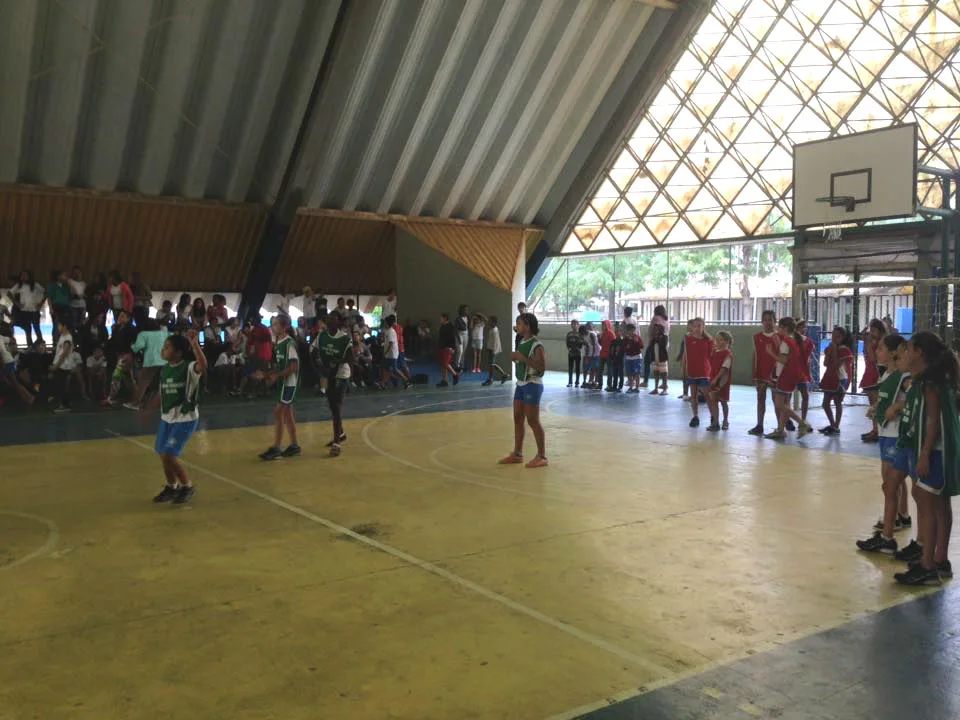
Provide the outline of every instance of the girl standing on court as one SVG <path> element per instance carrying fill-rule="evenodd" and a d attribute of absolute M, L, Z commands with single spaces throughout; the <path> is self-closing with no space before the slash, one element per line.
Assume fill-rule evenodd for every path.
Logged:
<path fill-rule="evenodd" d="M 786 422 L 791 419 L 798 422 L 798 439 L 813 431 L 811 426 L 792 409 L 790 400 L 802 375 L 800 345 L 803 339 L 797 334 L 795 321 L 789 317 L 783 317 L 778 324 L 778 334 L 780 342 L 777 352 L 768 347 L 768 354 L 774 359 L 777 379 L 773 388 L 778 424 L 777 430 L 764 436 L 768 439 L 781 440 L 786 438 Z"/>
<path fill-rule="evenodd" d="M 879 367 L 878 356 L 878 349 L 881 341 L 887 333 L 886 325 L 880 320 L 875 318 L 870 321 L 864 343 L 864 351 L 865 371 L 859 386 L 867 395 L 872 407 L 877 404 L 877 390 L 880 380 L 880 375 L 882 371 Z M 873 425 L 871 431 L 861 435 L 861 441 L 866 442 L 876 442 L 879 438 L 877 419 L 872 417 Z"/>
<path fill-rule="evenodd" d="M 850 346 L 850 334 L 845 328 L 838 326 L 833 329 L 830 343 L 824 351 L 824 361 L 825 371 L 820 383 L 820 388 L 824 395 L 823 408 L 830 424 L 819 431 L 826 435 L 836 435 L 840 433 L 840 424 L 842 417 L 844 396 L 849 386 L 853 356 Z"/>
<path fill-rule="evenodd" d="M 292 457 L 300 455 L 302 451 L 297 441 L 297 432 L 293 406 L 299 385 L 299 360 L 296 340 L 291 331 L 290 317 L 284 315 L 277 315 L 270 321 L 274 337 L 273 358 L 273 369 L 268 372 L 258 371 L 253 375 L 258 379 L 265 379 L 267 386 L 275 382 L 278 395 L 277 405 L 274 412 L 275 422 L 275 443 L 259 456 L 262 460 L 273 460 L 283 457 Z M 285 428 L 289 436 L 290 444 L 284 449 L 280 449 Z"/>
<path fill-rule="evenodd" d="M 500 460 L 500 464 L 519 464 L 523 462 L 523 446 L 525 431 L 525 423 L 529 424 L 537 445 L 537 455 L 526 464 L 527 468 L 547 467 L 548 463 L 545 448 L 545 435 L 540 419 L 540 403 L 543 391 L 542 380 L 546 363 L 544 348 L 537 336 L 539 326 L 537 318 L 531 313 L 523 313 L 518 319 L 517 328 L 521 338 L 516 351 L 511 356 L 515 363 L 517 383 L 513 404 L 515 447 L 511 454 Z"/>
<path fill-rule="evenodd" d="M 733 360 L 732 348 L 733 340 L 732 335 L 726 331 L 719 331 L 716 336 L 715 347 L 711 356 L 711 364 L 712 376 L 708 392 L 708 396 L 711 418 L 711 423 L 707 430 L 713 432 L 729 429 L 729 401 Z M 718 423 L 719 411 L 722 406 L 723 418 L 722 425 Z"/>
<path fill-rule="evenodd" d="M 764 424 L 768 389 L 772 389 L 774 382 L 773 378 L 776 365 L 776 361 L 771 354 L 777 352 L 780 344 L 776 329 L 776 313 L 772 310 L 764 310 L 762 314 L 762 331 L 757 333 L 753 337 L 754 348 L 753 363 L 753 378 L 757 392 L 757 425 L 747 432 L 752 435 L 761 437 L 764 433 Z"/>
<path fill-rule="evenodd" d="M 668 395 L 668 361 L 669 339 L 667 333 L 667 325 L 656 323 L 651 326 L 651 362 L 654 379 L 654 387 L 650 394 L 664 396 Z"/>
<path fill-rule="evenodd" d="M 955 355 L 936 334 L 924 330 L 912 336 L 906 352 L 909 356 L 912 383 L 906 397 L 900 427 L 898 445 L 906 450 L 917 508 L 919 543 L 922 547 L 922 554 L 917 564 L 911 564 L 907 571 L 894 576 L 898 583 L 909 585 L 940 584 L 942 577 L 952 577 L 952 568 L 947 554 L 952 525 L 951 497 L 960 493 L 960 421 L 957 416 L 956 397 L 960 383 L 960 369 Z"/>
<path fill-rule="evenodd" d="M 887 369 L 880 381 L 877 391 L 878 403 L 870 408 L 870 415 L 878 422 L 882 487 L 885 509 L 872 537 L 856 542 L 858 549 L 871 552 L 896 553 L 898 547 L 893 532 L 913 524 L 905 512 L 898 515 L 898 504 L 906 504 L 906 479 L 909 469 L 906 449 L 897 446 L 901 413 L 903 409 L 910 380 L 909 367 L 907 363 L 907 342 L 899 335 L 886 335 L 877 347 L 877 358 Z"/>
<path fill-rule="evenodd" d="M 581 334 L 584 339 L 583 379 L 582 387 L 589 389 L 596 389 L 597 385 L 596 381 L 596 377 L 598 362 L 599 344 L 597 334 L 594 330 L 591 322 L 587 322 L 586 325 L 581 327 Z"/>
<path fill-rule="evenodd" d="M 801 365 L 801 380 L 797 384 L 797 389 L 801 397 L 801 417 L 806 420 L 809 407 L 810 389 L 812 384 L 811 361 L 815 347 L 814 341 L 807 335 L 808 325 L 806 319 L 798 319 L 796 323 L 797 332 L 801 339 L 800 347 Z"/>
<path fill-rule="evenodd" d="M 471 320 L 471 345 L 473 352 L 473 373 L 477 374 L 482 372 L 481 365 L 486 321 L 483 315 L 475 313 Z"/>

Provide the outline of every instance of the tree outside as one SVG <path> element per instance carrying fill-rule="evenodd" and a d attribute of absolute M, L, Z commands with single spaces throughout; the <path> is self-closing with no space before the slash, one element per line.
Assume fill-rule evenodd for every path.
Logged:
<path fill-rule="evenodd" d="M 748 243 L 690 250 L 646 251 L 593 256 L 553 257 L 531 299 L 533 307 L 546 316 L 565 318 L 582 312 L 599 311 L 612 319 L 619 317 L 623 304 L 621 300 L 626 295 L 661 291 L 665 299 L 669 287 L 671 297 L 683 297 L 684 289 L 693 282 L 714 288 L 716 298 L 740 298 L 743 304 L 743 318 L 751 320 L 755 282 L 779 272 L 790 271 L 792 260 L 788 244 L 784 242 Z"/>

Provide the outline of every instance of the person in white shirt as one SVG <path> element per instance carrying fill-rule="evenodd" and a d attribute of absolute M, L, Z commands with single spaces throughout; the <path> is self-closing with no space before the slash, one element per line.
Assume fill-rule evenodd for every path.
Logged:
<path fill-rule="evenodd" d="M 104 355 L 102 347 L 96 347 L 91 355 L 86 360 L 88 390 L 89 396 L 96 398 L 100 398 L 104 396 L 106 391 L 106 373 L 107 361 Z"/>
<path fill-rule="evenodd" d="M 22 328 L 26 335 L 26 343 L 28 347 L 33 345 L 32 331 L 36 330 L 37 340 L 43 340 L 40 328 L 40 311 L 45 298 L 45 291 L 42 285 L 36 282 L 32 271 L 25 270 L 20 273 L 19 282 L 11 288 L 7 295 L 14 301 L 14 324 Z"/>
<path fill-rule="evenodd" d="M 277 311 L 282 315 L 289 316 L 290 304 L 293 298 L 293 296 L 286 293 L 285 287 L 281 286 L 278 301 L 276 305 Z"/>
<path fill-rule="evenodd" d="M 391 315 L 385 318 L 384 323 L 383 343 L 384 359 L 384 383 L 388 378 L 395 388 L 399 382 L 403 383 L 404 389 L 409 388 L 410 384 L 400 372 L 398 363 L 399 353 L 399 345 L 396 326 L 396 317 Z"/>
<path fill-rule="evenodd" d="M 70 293 L 70 305 L 73 323 L 73 327 L 79 329 L 82 325 L 85 319 L 86 309 L 86 283 L 83 279 L 82 271 L 79 266 L 73 266 L 68 282 Z"/>
<path fill-rule="evenodd" d="M 381 303 L 382 312 L 381 313 L 381 317 L 385 318 L 392 316 L 396 317 L 397 311 L 397 299 L 394 288 L 390 288 L 387 292 L 386 296 Z"/>
<path fill-rule="evenodd" d="M 58 337 L 51 372 L 55 376 L 60 397 L 60 404 L 54 412 L 61 413 L 70 412 L 70 377 L 72 366 L 72 357 L 74 350 L 74 343 L 65 318 L 61 317 L 57 319 Z"/>
<path fill-rule="evenodd" d="M 496 315 L 486 318 L 487 332 L 487 341 L 486 350 L 488 370 L 488 378 L 481 384 L 484 386 L 490 386 L 494 381 L 496 375 L 499 374 L 501 386 L 509 376 L 499 364 L 499 356 L 502 351 L 502 343 Z"/>
<path fill-rule="evenodd" d="M 84 376 L 84 363 L 82 357 L 78 351 L 74 350 L 63 366 L 69 373 L 68 381 L 79 388 L 79 392 L 81 396 L 85 401 L 89 400 L 87 393 L 86 384 Z"/>
<path fill-rule="evenodd" d="M 631 306 L 627 306 L 623 308 L 623 318 L 622 322 L 624 333 L 626 333 L 626 326 L 631 326 L 637 329 L 638 327 L 638 321 Z"/>
<path fill-rule="evenodd" d="M 26 405 L 33 405 L 34 397 L 19 380 L 17 376 L 17 365 L 16 360 L 17 350 L 15 340 L 12 336 L 12 331 L 9 326 L 5 326 L 0 337 L 0 383 L 12 388 Z"/>
<path fill-rule="evenodd" d="M 486 323 L 486 317 L 476 312 L 471 319 L 470 334 L 470 342 L 473 353 L 473 372 L 477 374 L 481 373 L 481 366 L 482 352 L 484 340 L 484 334 Z"/>

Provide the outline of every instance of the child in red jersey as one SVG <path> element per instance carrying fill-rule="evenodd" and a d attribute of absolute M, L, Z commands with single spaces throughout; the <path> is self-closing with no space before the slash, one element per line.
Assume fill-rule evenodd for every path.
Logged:
<path fill-rule="evenodd" d="M 850 383 L 853 355 L 850 348 L 851 340 L 850 334 L 845 328 L 837 326 L 832 332 L 830 345 L 824 350 L 824 373 L 820 383 L 820 388 L 824 395 L 823 408 L 830 424 L 819 431 L 826 435 L 839 435 L 843 408 L 843 400 Z"/>
<path fill-rule="evenodd" d="M 798 422 L 798 439 L 813 431 L 811 426 L 792 409 L 790 399 L 802 377 L 802 357 L 800 347 L 803 339 L 796 331 L 796 324 L 792 317 L 783 317 L 778 324 L 778 333 L 780 344 L 777 350 L 768 349 L 776 364 L 776 382 L 773 388 L 778 424 L 777 430 L 764 436 L 768 439 L 782 440 L 786 438 L 786 422 L 792 418 Z"/>
<path fill-rule="evenodd" d="M 708 395 L 711 418 L 711 423 L 707 430 L 713 432 L 729 429 L 729 401 L 733 362 L 732 347 L 733 339 L 730 333 L 726 331 L 719 331 L 716 336 L 715 347 L 710 359 L 712 374 Z M 719 410 L 722 405 L 723 419 L 722 425 L 718 423 Z"/>
<path fill-rule="evenodd" d="M 711 375 L 711 369 L 710 356 L 713 346 L 712 338 L 704 331 L 704 319 L 696 318 L 690 322 L 690 333 L 684 339 L 683 370 L 690 389 L 690 400 L 693 417 L 689 423 L 690 427 L 699 427 L 699 404 L 701 395 L 706 397 Z"/>
<path fill-rule="evenodd" d="M 808 325 L 806 319 L 797 319 L 796 324 L 797 333 L 803 339 L 800 345 L 801 365 L 801 381 L 796 385 L 801 397 L 801 417 L 806 420 L 809 407 L 809 392 L 812 384 L 811 365 L 811 360 L 815 347 L 815 342 L 807 335 Z"/>
<path fill-rule="evenodd" d="M 877 403 L 877 392 L 880 381 L 880 377 L 885 369 L 881 369 L 878 360 L 878 347 L 883 338 L 887 333 L 887 328 L 881 320 L 875 318 L 870 321 L 864 341 L 864 354 L 865 370 L 859 386 L 867 394 L 871 407 Z M 872 418 L 872 430 L 861 435 L 862 442 L 877 442 L 879 437 L 877 418 Z"/>
<path fill-rule="evenodd" d="M 753 336 L 754 349 L 753 362 L 753 378 L 757 391 L 757 425 L 748 432 L 752 435 L 761 437 L 764 433 L 764 423 L 766 408 L 766 400 L 768 388 L 772 390 L 774 382 L 774 373 L 776 366 L 776 361 L 771 352 L 775 355 L 779 350 L 780 341 L 776 329 L 776 316 L 773 310 L 765 310 L 762 314 L 762 320 L 763 330 Z"/>

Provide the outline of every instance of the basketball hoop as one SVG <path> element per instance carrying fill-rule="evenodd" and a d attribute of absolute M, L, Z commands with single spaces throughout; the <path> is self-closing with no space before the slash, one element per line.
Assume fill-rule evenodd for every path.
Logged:
<path fill-rule="evenodd" d="M 857 201 L 855 197 L 847 195 L 835 195 L 815 198 L 817 203 L 829 203 L 831 208 L 843 208 L 844 213 L 850 213 L 855 210 Z M 832 242 L 840 240 L 842 237 L 843 222 L 833 222 L 823 225 L 823 237 L 825 242 Z"/>

